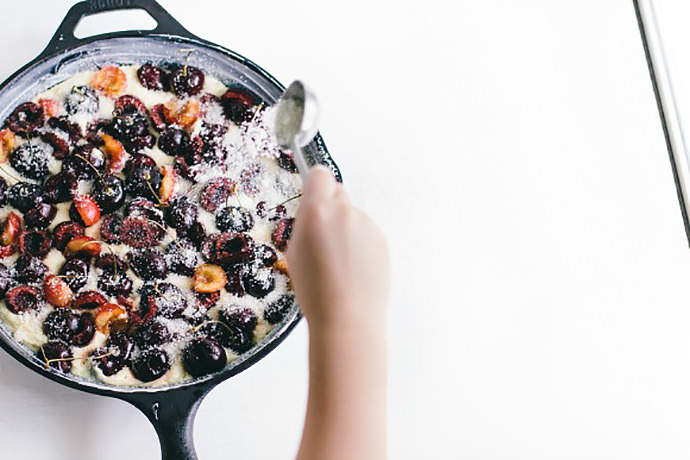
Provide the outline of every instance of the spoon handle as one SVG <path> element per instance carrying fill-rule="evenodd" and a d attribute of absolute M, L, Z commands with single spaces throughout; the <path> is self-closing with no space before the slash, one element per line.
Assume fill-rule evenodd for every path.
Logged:
<path fill-rule="evenodd" d="M 293 153 L 293 159 L 297 167 L 299 173 L 302 179 L 306 177 L 307 172 L 309 168 L 304 157 L 302 149 L 294 141 L 291 145 L 290 149 Z"/>

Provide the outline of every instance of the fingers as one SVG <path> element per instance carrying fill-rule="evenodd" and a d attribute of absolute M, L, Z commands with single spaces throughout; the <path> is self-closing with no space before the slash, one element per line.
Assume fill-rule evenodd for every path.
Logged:
<path fill-rule="evenodd" d="M 350 204 L 349 194 L 343 185 L 338 183 L 336 186 L 335 192 L 333 196 L 335 202 L 342 206 L 349 206 Z"/>
<path fill-rule="evenodd" d="M 337 189 L 337 183 L 331 171 L 323 165 L 318 165 L 313 167 L 309 170 L 303 186 L 303 201 L 319 202 L 327 200 L 333 197 Z"/>

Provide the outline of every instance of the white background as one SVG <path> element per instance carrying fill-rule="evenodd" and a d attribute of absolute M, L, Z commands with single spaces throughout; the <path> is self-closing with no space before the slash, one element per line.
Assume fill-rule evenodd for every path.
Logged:
<path fill-rule="evenodd" d="M 283 82 L 302 77 L 317 90 L 323 105 L 322 132 L 356 202 L 373 215 L 388 235 L 393 257 L 393 286 L 388 331 L 390 350 L 390 458 L 404 459 L 690 459 L 690 256 L 631 1 L 627 0 L 419 1 L 254 1 L 169 0 L 162 4 L 194 33 L 252 58 Z M 41 378 L 0 352 L 0 459 L 156 459 L 159 445 L 145 417 L 125 403 L 70 390 Z M 195 433 L 200 459 L 290 459 L 298 446 L 307 389 L 307 328 L 304 323 L 266 360 L 214 390 L 199 410 Z M 0 3 L 0 75 L 7 76 L 39 53 L 72 2 L 51 0 Z M 689 5 L 681 0 L 662 0 L 662 25 L 673 35 L 674 65 L 688 89 L 679 89 L 690 112 Z M 87 31 L 127 28 L 131 22 L 120 17 L 93 24 Z"/>

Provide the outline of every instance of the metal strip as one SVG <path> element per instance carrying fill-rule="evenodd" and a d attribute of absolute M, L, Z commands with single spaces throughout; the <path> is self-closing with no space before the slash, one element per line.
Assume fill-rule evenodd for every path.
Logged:
<path fill-rule="evenodd" d="M 688 219 L 690 198 L 689 194 L 690 186 L 690 167 L 682 131 L 682 127 L 676 105 L 669 73 L 663 48 L 652 0 L 633 0 L 641 36 L 644 48 L 666 142 L 673 170 L 674 177 L 687 237 L 690 245 L 690 224 Z"/>

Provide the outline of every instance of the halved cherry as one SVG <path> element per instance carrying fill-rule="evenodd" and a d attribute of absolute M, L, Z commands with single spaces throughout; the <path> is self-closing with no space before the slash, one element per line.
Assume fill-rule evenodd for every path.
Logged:
<path fill-rule="evenodd" d="M 288 270 L 288 264 L 286 259 L 284 258 L 280 258 L 273 264 L 273 268 L 274 268 L 280 272 L 287 276 L 289 275 Z"/>
<path fill-rule="evenodd" d="M 161 132 L 165 131 L 167 128 L 167 123 L 165 119 L 164 104 L 157 104 L 152 107 L 150 111 L 150 115 L 153 127 L 156 131 Z"/>
<path fill-rule="evenodd" d="M 10 212 L 7 217 L 3 227 L 2 235 L 0 237 L 0 242 L 4 245 L 12 245 L 16 243 L 18 238 L 19 233 L 21 228 L 21 218 L 15 212 Z"/>
<path fill-rule="evenodd" d="M 107 302 L 106 296 L 97 291 L 89 290 L 80 292 L 76 297 L 72 308 L 79 309 L 87 309 L 91 310 L 99 307 Z"/>
<path fill-rule="evenodd" d="M 15 149 L 17 143 L 16 138 L 14 132 L 8 129 L 4 129 L 0 131 L 0 163 L 4 163 L 8 161 L 10 153 Z"/>
<path fill-rule="evenodd" d="M 218 291 L 226 285 L 227 281 L 227 277 L 223 268 L 217 265 L 209 264 L 202 264 L 197 267 L 194 274 L 193 279 L 194 290 L 203 293 L 208 293 Z"/>
<path fill-rule="evenodd" d="M 108 172 L 111 174 L 115 174 L 119 173 L 123 170 L 127 160 L 128 155 L 123 145 L 117 140 L 111 136 L 106 134 L 101 134 L 100 136 L 104 143 L 102 149 L 106 154 L 108 165 Z"/>
<path fill-rule="evenodd" d="M 74 298 L 74 294 L 68 284 L 60 277 L 53 275 L 49 275 L 45 280 L 43 286 L 43 291 L 46 301 L 52 305 L 58 307 L 66 307 L 71 303 Z"/>
<path fill-rule="evenodd" d="M 136 111 L 143 115 L 147 115 L 148 111 L 145 104 L 138 98 L 132 95 L 125 95 L 119 97 L 114 104 L 115 110 L 121 113 L 123 113 L 130 110 L 130 107 L 134 107 Z"/>
<path fill-rule="evenodd" d="M 178 125 L 186 129 L 191 128 L 198 119 L 200 115 L 200 104 L 198 100 L 192 99 L 188 100 L 184 105 L 180 100 L 172 99 L 163 105 L 163 112 L 165 117 L 169 123 Z"/>
<path fill-rule="evenodd" d="M 93 75 L 91 82 L 91 86 L 98 91 L 109 97 L 119 96 L 125 92 L 127 87 L 126 76 L 122 70 L 115 66 L 105 66 Z"/>
<path fill-rule="evenodd" d="M 45 98 L 38 99 L 38 105 L 42 107 L 44 111 L 45 117 L 53 117 L 58 115 L 60 111 L 60 105 L 57 100 Z"/>
<path fill-rule="evenodd" d="M 66 246 L 64 252 L 65 258 L 70 259 L 74 258 L 89 259 L 98 256 L 101 251 L 101 242 L 92 237 L 85 235 L 72 238 Z"/>
<path fill-rule="evenodd" d="M 176 181 L 176 175 L 175 171 L 173 167 L 169 165 L 164 165 L 166 166 L 162 166 L 162 170 L 163 176 L 159 192 L 159 197 L 162 202 L 168 202 L 173 195 Z"/>
<path fill-rule="evenodd" d="M 107 303 L 100 306 L 96 312 L 95 321 L 96 328 L 102 333 L 106 335 L 110 333 L 111 328 L 116 322 L 121 323 L 126 321 L 126 312 L 124 308 L 115 303 Z"/>
<path fill-rule="evenodd" d="M 91 226 L 98 222 L 101 214 L 100 209 L 94 199 L 87 195 L 79 194 L 74 196 L 73 201 L 76 209 L 86 226 Z"/>
<path fill-rule="evenodd" d="M 0 258 L 5 258 L 10 256 L 15 253 L 16 249 L 17 248 L 13 245 L 0 245 Z"/>

